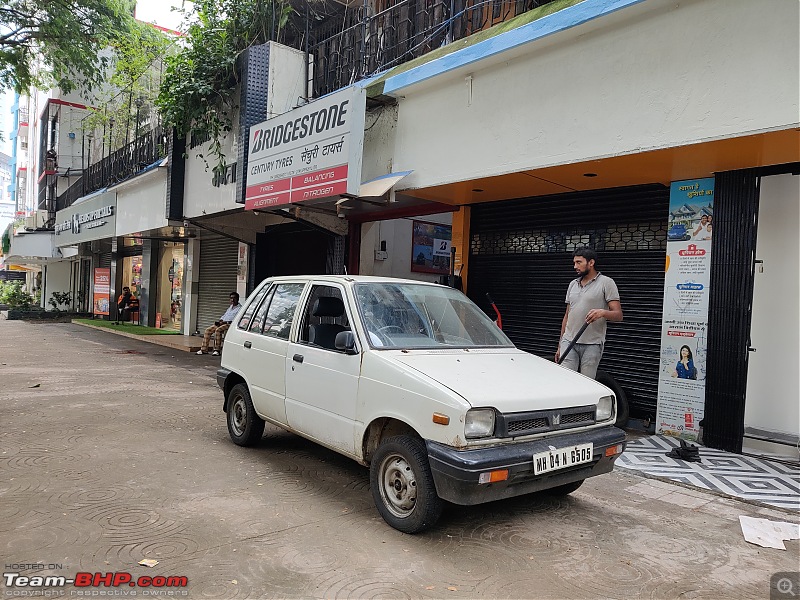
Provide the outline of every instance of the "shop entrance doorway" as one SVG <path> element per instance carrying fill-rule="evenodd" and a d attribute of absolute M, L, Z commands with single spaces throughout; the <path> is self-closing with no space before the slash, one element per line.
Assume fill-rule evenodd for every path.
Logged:
<path fill-rule="evenodd" d="M 254 271 L 256 285 L 265 278 L 273 276 L 300 275 L 315 275 L 328 273 L 328 259 L 332 240 L 338 237 L 332 233 L 328 234 L 318 229 L 299 223 L 293 223 L 277 226 L 257 235 Z"/>

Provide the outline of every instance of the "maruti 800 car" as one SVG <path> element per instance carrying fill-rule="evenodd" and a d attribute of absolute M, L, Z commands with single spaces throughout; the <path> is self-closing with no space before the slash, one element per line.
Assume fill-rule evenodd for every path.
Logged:
<path fill-rule="evenodd" d="M 242 447 L 260 442 L 266 421 L 309 439 L 369 467 L 371 491 L 379 513 L 389 525 L 408 534 L 421 531 L 437 523 L 445 501 L 465 506 L 546 490 L 555 494 L 571 494 L 588 478 L 610 472 L 625 446 L 625 433 L 614 426 L 616 403 L 613 392 L 598 382 L 521 350 L 461 291 L 432 283 L 362 276 L 299 276 L 266 279 L 248 298 L 227 333 L 218 374 L 231 440 Z"/>

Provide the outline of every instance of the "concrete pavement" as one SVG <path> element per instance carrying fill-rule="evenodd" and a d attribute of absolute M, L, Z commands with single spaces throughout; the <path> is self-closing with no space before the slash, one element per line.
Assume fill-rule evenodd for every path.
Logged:
<path fill-rule="evenodd" d="M 532 496 L 476 507 L 450 507 L 435 530 L 412 537 L 386 527 L 373 506 L 365 468 L 294 435 L 269 427 L 259 447 L 246 450 L 230 443 L 214 377 L 219 358 L 194 355 L 73 325 L 0 321 L 0 547 L 6 573 L 14 566 L 23 575 L 109 572 L 188 577 L 186 588 L 59 588 L 69 597 L 88 592 L 122 595 L 168 595 L 195 598 L 327 598 L 372 597 L 403 598 L 769 598 L 769 579 L 774 572 L 798 570 L 800 540 L 786 542 L 787 551 L 761 548 L 743 541 L 739 514 L 797 523 L 797 514 L 757 506 L 620 472 L 590 480 L 568 499 Z M 21 596 L 20 589 L 3 585 L 3 597 Z M 159 561 L 154 568 L 138 565 L 142 558 Z"/>

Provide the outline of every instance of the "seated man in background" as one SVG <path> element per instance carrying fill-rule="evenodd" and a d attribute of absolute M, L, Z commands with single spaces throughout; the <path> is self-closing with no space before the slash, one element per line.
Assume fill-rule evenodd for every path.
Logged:
<path fill-rule="evenodd" d="M 117 324 L 120 321 L 126 321 L 130 320 L 130 315 L 131 309 L 134 305 L 138 308 L 138 301 L 132 293 L 128 286 L 123 286 L 123 293 L 118 297 L 117 304 L 118 311 L 117 316 Z"/>
<path fill-rule="evenodd" d="M 236 292 L 232 292 L 229 297 L 230 301 L 230 305 L 226 311 L 219 320 L 205 330 L 203 342 L 200 350 L 196 352 L 198 355 L 207 354 L 212 336 L 214 337 L 214 348 L 212 354 L 214 356 L 219 356 L 224 338 L 225 333 L 241 308 L 239 301 L 239 294 Z"/>

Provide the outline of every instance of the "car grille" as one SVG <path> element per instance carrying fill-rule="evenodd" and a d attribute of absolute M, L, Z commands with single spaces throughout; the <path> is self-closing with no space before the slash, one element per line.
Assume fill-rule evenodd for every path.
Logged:
<path fill-rule="evenodd" d="M 510 435 L 517 435 L 521 432 L 526 432 L 534 430 L 546 430 L 550 427 L 547 418 L 538 418 L 536 419 L 529 419 L 509 421 L 507 424 L 507 430 Z"/>
<path fill-rule="evenodd" d="M 516 437 L 591 425 L 595 423 L 595 406 L 584 406 L 565 409 L 517 413 L 501 414 L 498 420 L 498 429 L 497 434 L 501 437 Z"/>

